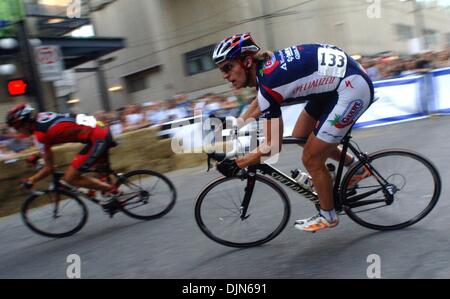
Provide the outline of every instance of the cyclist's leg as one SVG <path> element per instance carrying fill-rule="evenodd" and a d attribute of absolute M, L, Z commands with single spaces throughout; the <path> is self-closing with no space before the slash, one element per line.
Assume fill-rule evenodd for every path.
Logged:
<path fill-rule="evenodd" d="M 319 139 L 313 134 L 308 139 L 307 143 L 305 144 L 302 159 L 302 161 L 308 172 L 311 176 L 314 184 L 314 188 L 318 195 L 320 201 L 320 205 L 323 210 L 331 210 L 334 208 L 334 204 L 332 190 L 332 178 L 326 166 L 326 161 L 335 149 L 337 144 L 328 143 Z"/>
<path fill-rule="evenodd" d="M 338 219 L 334 210 L 331 179 L 330 175 L 325 165 L 326 155 L 330 155 L 335 147 L 347 133 L 356 121 L 371 104 L 373 95 L 370 82 L 365 78 L 358 74 L 351 74 L 342 80 L 337 90 L 338 94 L 337 100 L 330 99 L 330 102 L 334 102 L 334 106 L 332 110 L 322 115 L 319 122 L 314 131 L 314 135 L 310 136 L 306 144 L 303 154 L 303 163 L 310 174 L 320 201 L 321 209 L 320 214 L 307 219 L 298 220 L 295 227 L 302 230 L 313 232 L 322 229 L 336 226 L 338 223 Z"/>
<path fill-rule="evenodd" d="M 108 153 L 109 145 L 106 138 L 109 130 L 106 128 L 97 127 L 95 131 L 91 134 L 90 143 L 77 154 L 71 164 L 66 171 L 63 180 L 75 186 L 88 188 L 106 192 L 114 189 L 114 186 L 102 181 L 97 178 L 84 176 L 82 174 L 98 162 L 99 159 L 103 159 Z"/>
<path fill-rule="evenodd" d="M 106 192 L 111 190 L 111 185 L 98 179 L 98 178 L 83 176 L 83 173 L 79 171 L 71 165 L 66 169 L 63 179 L 66 182 L 74 186 L 78 187 L 82 187 Z"/>
<path fill-rule="evenodd" d="M 338 88 L 338 98 L 332 110 L 321 116 L 319 124 L 305 146 L 303 161 L 307 169 L 311 168 L 311 175 L 322 205 L 326 209 L 333 208 L 333 202 L 331 188 L 331 184 L 329 184 L 327 179 L 322 180 L 321 175 L 325 176 L 325 166 L 326 154 L 331 154 L 333 150 L 341 141 L 364 111 L 368 109 L 372 101 L 370 87 L 367 81 L 361 75 L 352 75 L 343 79 Z M 326 196 L 321 198 L 320 192 Z M 314 179 L 314 175 L 319 177 Z"/>
<path fill-rule="evenodd" d="M 313 232 L 323 229 L 337 226 L 339 222 L 338 217 L 334 209 L 334 205 L 332 187 L 332 178 L 325 164 L 330 155 L 336 148 L 336 144 L 328 143 L 319 139 L 312 133 L 304 147 L 302 161 L 312 178 L 314 184 L 314 188 L 318 195 L 320 206 L 320 212 L 318 215 L 305 219 L 296 220 L 295 228 L 306 231 Z"/>

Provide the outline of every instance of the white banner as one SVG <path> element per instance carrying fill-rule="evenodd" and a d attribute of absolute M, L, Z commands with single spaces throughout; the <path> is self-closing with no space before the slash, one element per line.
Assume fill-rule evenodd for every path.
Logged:
<path fill-rule="evenodd" d="M 375 98 L 378 98 L 358 120 L 355 127 L 370 126 L 395 121 L 399 121 L 418 117 L 423 115 L 423 109 L 420 96 L 420 84 L 424 77 L 422 76 L 413 76 L 405 78 L 379 81 L 374 83 L 375 89 Z"/>
<path fill-rule="evenodd" d="M 442 68 L 444 69 L 439 69 L 432 72 L 434 84 L 434 92 L 436 108 L 437 112 L 450 112 L 450 68 Z"/>

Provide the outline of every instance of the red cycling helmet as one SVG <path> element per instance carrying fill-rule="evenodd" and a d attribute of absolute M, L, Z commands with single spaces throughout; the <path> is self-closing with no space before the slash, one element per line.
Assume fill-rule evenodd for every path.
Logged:
<path fill-rule="evenodd" d="M 237 34 L 227 38 L 218 43 L 213 53 L 213 59 L 216 64 L 218 64 L 226 60 L 231 60 L 238 57 L 242 56 L 244 54 L 248 54 L 253 55 L 257 53 L 260 49 L 256 44 L 253 39 L 249 33 L 243 34 Z"/>
<path fill-rule="evenodd" d="M 21 126 L 27 122 L 31 122 L 35 120 L 35 109 L 28 104 L 26 103 L 21 103 L 11 108 L 7 115 L 6 120 L 7 125 L 11 127 L 17 128 Z"/>

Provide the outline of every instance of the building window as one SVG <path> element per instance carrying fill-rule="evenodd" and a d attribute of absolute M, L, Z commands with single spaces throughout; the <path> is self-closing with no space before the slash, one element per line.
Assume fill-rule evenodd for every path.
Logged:
<path fill-rule="evenodd" d="M 437 31 L 433 30 L 426 29 L 423 31 L 426 43 L 426 45 L 430 46 L 435 45 L 438 43 L 438 38 Z"/>
<path fill-rule="evenodd" d="M 211 45 L 204 47 L 184 54 L 185 58 L 185 62 L 186 74 L 189 76 L 214 69 L 216 67 L 212 59 L 212 56 L 215 45 Z"/>
<path fill-rule="evenodd" d="M 398 39 L 403 41 L 405 40 L 409 40 L 413 38 L 413 30 L 412 26 L 405 25 L 401 24 L 398 24 L 397 23 L 396 28 Z"/>
<path fill-rule="evenodd" d="M 124 76 L 128 92 L 131 93 L 137 92 L 143 90 L 144 90 L 150 87 L 150 76 L 160 70 L 160 66 L 158 66 L 147 69 L 128 75 Z"/>

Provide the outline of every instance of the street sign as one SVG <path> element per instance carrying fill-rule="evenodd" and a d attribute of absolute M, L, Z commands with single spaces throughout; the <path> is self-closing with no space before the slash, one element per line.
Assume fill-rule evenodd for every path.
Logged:
<path fill-rule="evenodd" d="M 48 45 L 50 46 L 39 46 L 34 48 L 36 61 L 40 73 L 41 81 L 54 81 L 62 79 L 64 70 L 63 61 L 60 49 L 58 46 Z"/>

